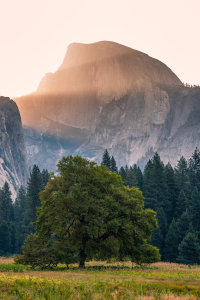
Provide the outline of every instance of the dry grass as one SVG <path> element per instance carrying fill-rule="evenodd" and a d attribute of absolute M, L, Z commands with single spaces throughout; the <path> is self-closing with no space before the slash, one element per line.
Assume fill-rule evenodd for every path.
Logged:
<path fill-rule="evenodd" d="M 0 257 L 0 263 L 14 263 L 14 258 L 8 258 Z"/>
<path fill-rule="evenodd" d="M 19 299 L 24 300 L 29 299 L 33 299 L 37 300 L 42 299 L 48 300 L 81 299 L 89 300 L 90 299 L 112 299 L 116 300 L 123 299 L 149 300 L 153 299 L 160 300 L 179 300 L 200 299 L 200 266 L 189 266 L 170 263 L 158 263 L 147 266 L 143 269 L 134 265 L 130 262 L 118 263 L 120 262 L 97 262 L 95 261 L 87 262 L 85 270 L 79 270 L 74 264 L 68 271 L 60 265 L 55 271 L 45 271 L 22 269 L 11 269 L 12 262 L 12 258 L 1 258 L 0 263 L 4 265 L 0 270 L 0 299 Z M 6 271 L 6 263 L 8 263 L 9 269 Z"/>

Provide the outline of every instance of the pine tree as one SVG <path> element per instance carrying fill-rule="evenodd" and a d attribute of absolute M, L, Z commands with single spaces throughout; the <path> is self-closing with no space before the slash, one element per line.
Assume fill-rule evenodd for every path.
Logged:
<path fill-rule="evenodd" d="M 190 189 L 192 192 L 195 187 L 197 187 L 200 192 L 200 151 L 196 148 L 193 154 L 192 153 L 192 158 L 190 158 L 189 163 L 189 175 L 190 185 Z"/>
<path fill-rule="evenodd" d="M 163 252 L 162 254 L 163 244 L 163 238 L 160 228 L 157 229 L 152 231 L 152 235 L 150 244 L 158 248 L 159 250 L 159 252 L 161 256 L 161 260 L 162 260 L 162 256 Z"/>
<path fill-rule="evenodd" d="M 14 219 L 13 212 L 11 193 L 9 186 L 7 182 L 6 181 L 2 188 L 0 195 L 0 240 L 1 238 L 0 245 L 0 249 L 3 253 L 7 254 L 8 253 L 14 252 L 14 244 L 11 244 L 11 242 L 15 243 L 14 242 L 13 238 L 15 234 L 14 232 L 15 228 L 13 227 L 11 223 L 12 219 Z M 12 241 L 11 239 L 12 236 Z"/>
<path fill-rule="evenodd" d="M 180 234 L 179 229 L 176 223 L 174 217 L 169 227 L 168 231 L 166 235 L 165 241 L 164 252 L 164 259 L 165 261 L 174 262 L 176 261 L 178 254 L 178 248 L 180 241 Z"/>
<path fill-rule="evenodd" d="M 164 243 L 166 233 L 167 229 L 167 220 L 166 215 L 163 209 L 164 208 L 159 208 L 157 212 L 156 219 L 157 217 L 158 225 L 158 229 L 154 230 L 152 233 L 151 243 L 152 245 L 157 247 L 160 250 L 161 258 L 163 257 Z"/>
<path fill-rule="evenodd" d="M 111 172 L 118 173 L 118 170 L 116 162 L 113 156 L 111 158 L 111 170 L 110 168 Z"/>
<path fill-rule="evenodd" d="M 130 187 L 130 188 L 133 187 L 137 187 L 138 184 L 135 173 L 132 167 L 130 167 L 130 168 L 126 174 L 126 185 Z"/>
<path fill-rule="evenodd" d="M 1 193 L 1 204 L 0 202 L 1 210 L 1 214 L 0 223 L 6 222 L 8 225 L 8 227 L 11 220 L 11 209 L 12 205 L 11 192 L 9 186 L 7 182 L 6 181 L 2 188 Z"/>
<path fill-rule="evenodd" d="M 200 251 L 200 247 L 198 241 L 198 239 L 196 235 L 192 233 L 188 233 L 183 240 L 179 246 L 179 255 L 177 259 L 177 262 L 185 264 L 199 264 L 200 262 L 200 256 L 199 258 Z"/>
<path fill-rule="evenodd" d="M 137 184 L 137 186 L 142 192 L 143 188 L 143 174 L 140 168 L 139 169 L 139 165 L 138 168 L 136 164 L 134 164 L 133 169 L 134 172 L 136 176 Z"/>
<path fill-rule="evenodd" d="M 108 152 L 107 149 L 106 149 L 103 154 L 102 161 L 102 163 L 100 163 L 108 167 L 108 170 L 111 170 L 111 160 Z"/>
<path fill-rule="evenodd" d="M 179 195 L 176 205 L 174 215 L 174 217 L 176 220 L 179 219 L 186 210 L 188 207 L 188 201 L 186 196 L 183 190 L 181 190 L 179 194 Z"/>
<path fill-rule="evenodd" d="M 160 156 L 156 152 L 151 162 L 148 162 L 147 167 L 146 169 L 145 167 L 144 178 L 144 185 L 143 189 L 145 200 L 145 206 L 154 209 L 156 212 L 161 206 L 164 210 L 169 221 L 172 208 L 171 209 L 171 204 L 168 199 L 169 198 L 168 193 L 166 176 L 164 170 L 164 166 L 160 159 Z"/>
<path fill-rule="evenodd" d="M 124 181 L 125 184 L 126 182 L 126 173 L 124 167 L 122 166 L 119 171 L 119 175 L 121 176 L 123 181 Z"/>
<path fill-rule="evenodd" d="M 182 156 L 178 162 L 176 167 L 175 170 L 175 177 L 178 190 L 179 192 L 182 189 L 185 193 L 187 197 L 189 196 L 189 192 L 188 183 L 189 179 L 188 174 L 188 169 L 187 160 Z"/>
<path fill-rule="evenodd" d="M 26 193 L 23 187 L 24 186 L 21 186 L 18 191 L 17 197 L 14 204 L 15 224 L 15 249 L 16 253 L 21 253 L 21 248 L 24 243 L 26 236 L 27 232 L 26 231 L 26 222 L 25 218 L 26 200 Z"/>
<path fill-rule="evenodd" d="M 49 178 L 49 174 L 47 169 L 43 169 L 41 174 L 42 178 L 43 186 L 43 188 L 44 190 L 48 182 Z"/>
<path fill-rule="evenodd" d="M 175 174 L 174 170 L 169 162 L 165 167 L 164 169 L 166 177 L 167 183 L 168 193 L 169 198 L 168 198 L 170 202 L 172 208 L 171 221 L 173 217 L 173 213 L 176 205 L 177 195 L 178 192 L 177 189 L 175 181 Z"/>
<path fill-rule="evenodd" d="M 16 238 L 15 240 L 16 234 L 16 229 L 14 221 L 11 221 L 9 228 L 10 236 L 10 248 L 9 252 L 13 254 L 15 253 L 15 252 L 16 247 L 15 249 L 16 242 Z"/>
<path fill-rule="evenodd" d="M 195 235 L 197 235 L 197 233 L 194 229 L 192 222 L 190 222 L 188 230 L 186 233 L 186 235 L 189 233 L 191 233 Z"/>
<path fill-rule="evenodd" d="M 185 236 L 187 231 L 188 231 L 191 219 L 190 218 L 188 211 L 185 211 L 177 221 L 177 225 L 179 229 L 180 233 L 180 240 L 182 241 Z"/>
<path fill-rule="evenodd" d="M 27 234 L 33 233 L 35 231 L 33 225 L 30 223 L 35 221 L 36 219 L 36 215 L 37 207 L 41 206 L 41 201 L 39 197 L 39 193 L 42 191 L 43 187 L 43 183 L 41 174 L 39 169 L 38 166 L 34 165 L 31 174 L 30 172 L 30 177 L 28 182 L 27 185 L 27 198 L 26 202 L 25 219 L 25 225 L 27 229 Z"/>
<path fill-rule="evenodd" d="M 157 203 L 155 198 L 154 195 L 153 186 L 154 188 L 154 177 L 153 179 L 154 171 L 154 166 L 152 160 L 149 160 L 146 165 L 144 171 L 144 176 L 143 189 L 143 193 L 145 198 L 144 202 L 145 206 L 145 208 L 150 208 L 154 210 L 155 212 L 157 209 Z"/>
<path fill-rule="evenodd" d="M 194 227 L 195 231 L 199 230 L 200 226 L 200 220 L 199 222 L 200 212 L 200 194 L 197 188 L 195 187 L 192 193 L 191 198 L 189 202 L 189 212 L 191 217 L 192 223 Z"/>
<path fill-rule="evenodd" d="M 9 227 L 6 221 L 3 221 L 1 225 L 0 226 L 0 255 L 2 255 L 9 254 L 11 249 L 11 235 L 10 237 L 11 233 Z"/>
<path fill-rule="evenodd" d="M 127 163 L 124 168 L 124 169 L 126 173 L 127 175 L 129 171 L 129 169 Z"/>

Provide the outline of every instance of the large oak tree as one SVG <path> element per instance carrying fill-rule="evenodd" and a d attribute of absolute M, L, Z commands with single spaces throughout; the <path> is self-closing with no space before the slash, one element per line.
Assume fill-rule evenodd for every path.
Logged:
<path fill-rule="evenodd" d="M 80 269 L 84 267 L 86 259 L 90 259 L 94 258 L 101 259 L 109 258 L 111 254 L 122 258 L 125 254 L 133 261 L 139 264 L 144 263 L 150 263 L 160 260 L 159 249 L 147 243 L 151 238 L 152 230 L 157 229 L 157 222 L 155 218 L 155 212 L 150 209 L 144 209 L 144 199 L 140 190 L 136 188 L 129 188 L 124 186 L 121 176 L 111 172 L 103 165 L 99 166 L 95 163 L 83 158 L 79 156 L 74 157 L 68 156 L 59 161 L 58 168 L 59 176 L 53 176 L 49 181 L 45 189 L 40 195 L 42 205 L 38 210 L 36 223 L 35 221 L 36 232 L 29 236 L 23 248 L 23 255 L 18 257 L 16 261 L 29 264 L 33 266 L 42 266 L 55 265 L 60 262 L 67 263 L 78 260 Z"/>

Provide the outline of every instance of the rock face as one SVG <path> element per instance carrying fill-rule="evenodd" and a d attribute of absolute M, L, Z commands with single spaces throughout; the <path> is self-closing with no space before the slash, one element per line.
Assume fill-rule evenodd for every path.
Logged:
<path fill-rule="evenodd" d="M 29 170 L 28 161 L 22 126 L 20 114 L 18 109 L 16 103 L 8 98 L 4 97 L 0 97 L 0 187 L 2 187 L 6 180 L 9 183 L 12 194 L 12 198 L 15 199 L 16 197 L 16 193 L 20 185 L 26 186 L 27 180 L 28 182 Z"/>
<path fill-rule="evenodd" d="M 66 55 L 62 64 L 54 74 L 46 74 L 40 83 L 37 91 L 27 96 L 16 99 L 22 118 L 30 164 L 37 163 L 42 167 L 55 170 L 56 161 L 64 155 L 73 154 L 79 154 L 94 159 L 100 163 L 103 151 L 107 148 L 110 154 L 115 157 L 119 165 L 138 163 L 143 167 L 147 160 L 158 150 L 165 163 L 169 161 L 174 165 L 181 155 L 190 157 L 195 148 L 200 146 L 200 120 L 199 116 L 200 108 L 200 88 L 186 88 L 177 77 L 165 64 L 143 53 L 116 43 L 106 41 L 87 45 L 75 43 L 69 45 Z"/>

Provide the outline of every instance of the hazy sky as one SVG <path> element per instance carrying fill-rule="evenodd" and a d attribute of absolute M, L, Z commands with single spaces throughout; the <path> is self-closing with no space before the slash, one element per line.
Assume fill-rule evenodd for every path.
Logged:
<path fill-rule="evenodd" d="M 117 42 L 146 53 L 155 58 L 159 59 L 170 67 L 182 81 L 192 84 L 200 84 L 200 0 L 91 0 L 0 0 L 0 95 L 13 97 L 29 93 L 35 90 L 44 74 L 48 72 L 55 72 L 63 60 L 68 45 L 73 42 L 90 43 L 102 40 L 108 40 Z"/>

